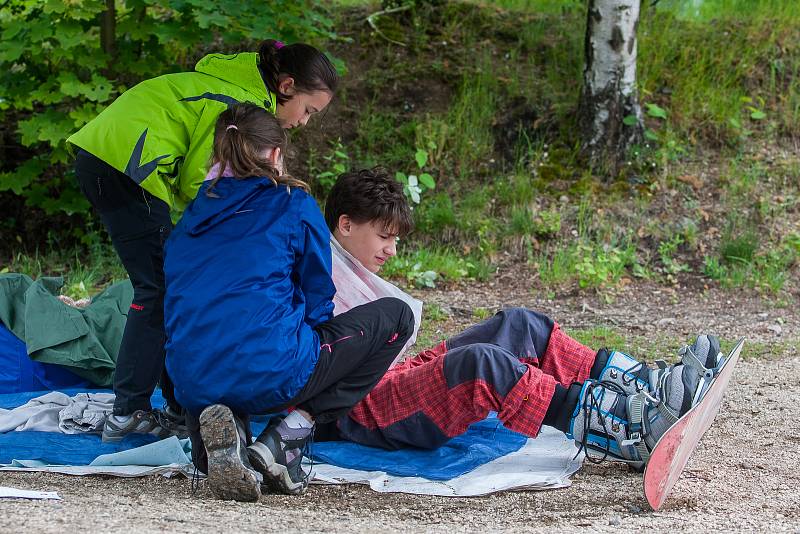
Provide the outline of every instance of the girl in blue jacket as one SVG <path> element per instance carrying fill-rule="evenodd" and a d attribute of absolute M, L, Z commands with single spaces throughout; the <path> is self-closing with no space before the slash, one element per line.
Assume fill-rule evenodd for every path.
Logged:
<path fill-rule="evenodd" d="M 282 173 L 282 155 L 286 147 L 286 134 L 272 114 L 252 104 L 234 105 L 221 114 L 215 128 L 212 170 L 167 242 L 164 268 L 166 281 L 165 313 L 167 369 L 174 383 L 176 399 L 199 424 L 199 433 L 193 432 L 193 459 L 200 470 L 207 470 L 213 494 L 222 499 L 258 500 L 262 478 L 268 489 L 292 494 L 304 492 L 308 478 L 301 468 L 302 451 L 313 432 L 315 422 L 329 422 L 346 413 L 379 381 L 412 333 L 414 321 L 410 308 L 399 299 L 381 299 L 333 318 L 330 235 L 322 214 L 304 182 Z M 279 412 L 288 407 L 296 408 L 286 418 L 275 418 L 255 442 L 250 442 L 247 415 Z"/>

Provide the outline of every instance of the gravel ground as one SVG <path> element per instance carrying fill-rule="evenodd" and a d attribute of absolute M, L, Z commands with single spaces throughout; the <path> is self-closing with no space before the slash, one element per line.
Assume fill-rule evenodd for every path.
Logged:
<path fill-rule="evenodd" d="M 738 364 L 720 415 L 701 443 L 661 511 L 648 512 L 640 475 L 619 464 L 586 465 L 575 477 L 571 488 L 541 492 L 514 492 L 479 498 L 446 498 L 374 493 L 362 486 L 314 486 L 302 497 L 265 496 L 257 505 L 215 501 L 203 483 L 193 496 L 189 480 L 159 478 L 123 479 L 27 473 L 0 473 L 0 485 L 29 489 L 58 491 L 63 501 L 4 500 L 0 505 L 0 532 L 53 532 L 74 531 L 179 532 L 347 531 L 372 532 L 376 530 L 442 532 L 571 530 L 581 526 L 596 531 L 647 530 L 800 532 L 800 422 L 791 409 L 800 394 L 800 331 L 795 303 L 781 308 L 754 295 L 714 291 L 668 290 L 658 286 L 629 287 L 619 292 L 612 304 L 593 296 L 565 296 L 555 301 L 531 296 L 527 290 L 514 291 L 514 285 L 530 287 L 522 275 L 492 283 L 424 294 L 427 301 L 436 301 L 456 318 L 447 330 L 471 322 L 469 310 L 478 307 L 493 309 L 508 305 L 526 305 L 546 310 L 567 328 L 608 325 L 628 336 L 647 338 L 651 334 L 682 340 L 699 331 L 713 331 L 731 340 L 742 335 L 762 346 L 774 347 L 762 357 L 747 357 Z M 501 287 L 504 294 L 518 295 L 511 300 L 497 297 Z M 695 295 L 687 305 L 686 295 Z"/>

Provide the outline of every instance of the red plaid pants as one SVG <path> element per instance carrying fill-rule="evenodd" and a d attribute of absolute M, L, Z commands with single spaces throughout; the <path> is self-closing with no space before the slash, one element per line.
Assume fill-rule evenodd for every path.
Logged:
<path fill-rule="evenodd" d="M 448 349 L 448 342 L 444 341 L 389 370 L 372 391 L 339 421 L 339 431 L 344 438 L 367 445 L 393 449 L 409 446 L 434 449 L 451 438 L 464 433 L 471 424 L 484 419 L 490 411 L 496 411 L 506 427 L 532 437 L 538 435 L 557 383 L 567 387 L 574 382 L 583 382 L 588 378 L 596 353 L 565 334 L 555 322 L 546 340 L 546 349 L 540 359 L 528 350 L 523 354 L 513 354 L 504 347 L 488 343 L 472 343 Z"/>

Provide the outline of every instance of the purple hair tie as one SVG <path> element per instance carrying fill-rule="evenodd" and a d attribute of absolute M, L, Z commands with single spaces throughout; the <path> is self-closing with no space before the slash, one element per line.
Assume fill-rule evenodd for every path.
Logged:
<path fill-rule="evenodd" d="M 280 49 L 284 47 L 285 45 L 282 41 L 278 41 L 276 40 L 274 44 L 274 46 L 276 49 Z"/>

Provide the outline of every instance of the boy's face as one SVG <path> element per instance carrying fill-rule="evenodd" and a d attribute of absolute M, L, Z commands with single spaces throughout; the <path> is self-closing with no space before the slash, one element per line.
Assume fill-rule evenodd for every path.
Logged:
<path fill-rule="evenodd" d="M 346 215 L 342 215 L 334 234 L 338 242 L 353 256 L 361 262 L 363 266 L 373 273 L 377 273 L 388 259 L 396 254 L 396 246 L 397 234 L 387 230 L 382 222 L 375 221 L 360 223 L 355 223 Z"/>

